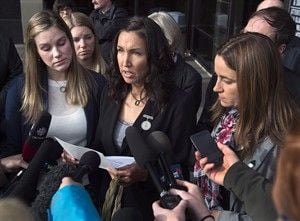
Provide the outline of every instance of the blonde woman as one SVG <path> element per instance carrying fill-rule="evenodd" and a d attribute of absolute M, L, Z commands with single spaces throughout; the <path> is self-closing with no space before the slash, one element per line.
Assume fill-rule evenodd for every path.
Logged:
<path fill-rule="evenodd" d="M 97 41 L 97 37 L 92 22 L 89 17 L 82 13 L 78 12 L 73 12 L 69 18 L 65 20 L 65 21 L 70 29 L 72 35 L 76 53 L 78 61 L 86 68 L 94 71 L 98 73 L 105 74 L 106 70 L 106 64 L 100 53 L 100 49 L 99 45 Z"/>
<path fill-rule="evenodd" d="M 72 36 L 65 22 L 57 15 L 49 11 L 42 11 L 33 15 L 29 21 L 26 32 L 25 41 L 25 78 L 21 77 L 16 80 L 8 91 L 5 114 L 7 126 L 7 149 L 8 147 L 13 155 L 22 151 L 22 146 L 29 133 L 31 126 L 36 123 L 40 113 L 44 110 L 48 111 L 52 116 L 51 122 L 48 130 L 47 137 L 51 137 L 55 136 L 65 141 L 73 144 L 85 146 L 89 144 L 92 139 L 98 117 L 99 97 L 106 80 L 100 75 L 96 75 L 92 74 L 77 61 Z"/>

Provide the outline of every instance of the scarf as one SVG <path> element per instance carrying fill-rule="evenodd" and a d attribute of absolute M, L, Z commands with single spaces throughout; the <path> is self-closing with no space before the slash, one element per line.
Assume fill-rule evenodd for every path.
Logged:
<path fill-rule="evenodd" d="M 221 198 L 220 194 L 219 185 L 215 183 L 208 178 L 200 167 L 200 166 L 197 160 L 194 166 L 194 177 L 196 181 L 202 192 L 204 200 L 208 208 L 211 209 L 219 207 L 219 199 Z M 215 141 L 224 144 L 234 147 L 234 141 L 233 137 L 238 116 L 238 111 L 234 108 L 232 108 L 223 115 L 220 121 L 214 129 L 211 134 Z"/>

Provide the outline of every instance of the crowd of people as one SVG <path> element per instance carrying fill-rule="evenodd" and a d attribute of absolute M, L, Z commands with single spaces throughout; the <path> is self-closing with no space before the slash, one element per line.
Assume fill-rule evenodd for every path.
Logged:
<path fill-rule="evenodd" d="M 124 219 L 171 221 L 199 220 L 203 221 L 218 220 L 222 221 L 279 220 L 297 221 L 300 214 L 298 210 L 300 196 L 297 188 L 299 184 L 300 130 L 299 114 L 300 94 L 300 74 L 297 50 L 296 24 L 280 0 L 263 0 L 239 34 L 235 35 L 219 46 L 214 58 L 214 72 L 207 89 L 202 113 L 197 123 L 197 114 L 202 98 L 202 76 L 185 61 L 180 28 L 171 15 L 164 11 L 155 12 L 146 17 L 129 17 L 127 12 L 110 0 L 92 0 L 94 9 L 89 16 L 76 10 L 73 0 L 56 0 L 52 10 L 36 12 L 29 20 L 25 34 L 25 58 L 23 64 L 11 40 L 0 35 L 1 54 L 0 67 L 0 197 L 0 220 L 102 220 L 106 221 Z M 161 200 L 165 191 L 158 192 L 157 183 L 167 178 L 162 176 L 155 181 L 152 169 L 163 167 L 154 160 L 142 165 L 137 162 L 112 170 L 95 169 L 79 182 L 73 172 L 82 169 L 79 160 L 61 148 L 56 158 L 35 168 L 35 175 L 41 182 L 23 190 L 33 189 L 32 196 L 35 201 L 29 202 L 24 199 L 9 199 L 11 191 L 27 182 L 17 182 L 23 172 L 27 177 L 36 160 L 23 159 L 24 148 L 28 148 L 28 140 L 36 133 L 44 139 L 57 138 L 71 144 L 96 150 L 107 156 L 133 156 L 130 144 L 126 137 L 127 128 L 135 128 L 145 142 L 157 130 L 167 135 L 170 145 L 167 156 L 169 165 L 178 181 L 168 190 L 169 195 L 180 197 L 179 203 L 171 208 L 166 208 Z M 195 150 L 190 140 L 190 136 L 202 130 L 208 130 L 223 156 L 221 165 L 214 165 L 205 154 Z M 51 121 L 48 127 L 32 132 L 45 111 L 51 115 Z M 15 210 L 23 211 L 21 218 L 15 214 Z M 51 181 L 56 184 L 50 189 Z"/>

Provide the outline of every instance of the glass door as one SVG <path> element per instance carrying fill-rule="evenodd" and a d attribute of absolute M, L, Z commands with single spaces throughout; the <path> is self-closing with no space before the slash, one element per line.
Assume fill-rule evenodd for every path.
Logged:
<path fill-rule="evenodd" d="M 238 1 L 232 0 L 190 0 L 189 9 L 189 25 L 188 29 L 190 32 L 188 44 L 190 52 L 209 72 L 213 72 L 212 62 L 217 48 L 231 36 L 234 34 L 239 32 L 244 25 L 245 17 L 249 17 L 249 12 L 248 3 L 243 0 Z M 253 6 L 250 10 L 255 10 Z"/>

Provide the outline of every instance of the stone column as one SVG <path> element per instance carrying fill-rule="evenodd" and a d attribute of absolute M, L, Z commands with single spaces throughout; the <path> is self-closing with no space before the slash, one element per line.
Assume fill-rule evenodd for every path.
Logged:
<path fill-rule="evenodd" d="M 39 11 L 43 9 L 43 1 L 41 0 L 20 0 L 21 6 L 21 15 L 22 23 L 23 37 L 24 35 L 28 21 L 32 15 Z"/>

